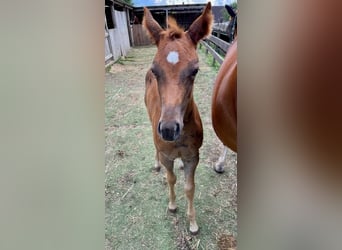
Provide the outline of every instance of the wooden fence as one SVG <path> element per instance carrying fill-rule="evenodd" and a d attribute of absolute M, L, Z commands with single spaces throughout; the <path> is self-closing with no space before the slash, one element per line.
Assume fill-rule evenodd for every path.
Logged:
<path fill-rule="evenodd" d="M 151 44 L 151 40 L 150 39 L 146 33 L 146 32 L 142 26 L 141 24 L 133 24 L 132 27 L 133 40 L 134 46 L 138 46 L 149 45 Z"/>
<path fill-rule="evenodd" d="M 228 49 L 231 44 L 219 38 L 212 35 L 209 36 L 209 37 L 204 40 L 200 42 L 200 49 L 202 45 L 203 46 L 204 46 L 206 50 L 206 53 L 210 52 L 210 53 L 213 57 L 213 65 L 215 64 L 215 60 L 216 61 L 221 65 L 224 59 L 224 57 Z"/>

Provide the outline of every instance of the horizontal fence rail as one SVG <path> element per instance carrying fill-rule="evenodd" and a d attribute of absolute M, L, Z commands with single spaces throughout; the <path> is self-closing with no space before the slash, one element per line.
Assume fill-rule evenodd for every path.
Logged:
<path fill-rule="evenodd" d="M 215 63 L 215 61 L 219 63 L 220 65 L 223 63 L 224 57 L 227 51 L 231 44 L 219 38 L 212 35 L 211 35 L 204 40 L 200 42 L 200 47 L 203 46 L 205 47 L 206 51 L 206 53 L 210 52 L 210 53 L 213 57 L 213 66 Z"/>

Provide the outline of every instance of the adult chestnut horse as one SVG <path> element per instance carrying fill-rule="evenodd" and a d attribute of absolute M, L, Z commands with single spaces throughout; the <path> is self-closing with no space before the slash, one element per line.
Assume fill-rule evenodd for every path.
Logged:
<path fill-rule="evenodd" d="M 168 19 L 168 29 L 164 31 L 153 18 L 149 10 L 145 6 L 143 24 L 151 38 L 157 46 L 158 49 L 153 61 L 151 69 L 147 71 L 145 82 L 146 86 L 145 97 L 145 102 L 150 120 L 152 124 L 154 142 L 156 150 L 156 166 L 160 164 L 165 167 L 169 189 L 169 200 L 168 209 L 172 212 L 176 211 L 175 195 L 174 186 L 176 182 L 176 177 L 173 171 L 174 161 L 177 158 L 181 158 L 184 166 L 185 182 L 184 188 L 188 204 L 187 212 L 190 223 L 190 232 L 196 234 L 199 229 L 195 217 L 195 211 L 193 203 L 195 187 L 194 178 L 195 171 L 199 160 L 199 149 L 202 145 L 203 135 L 202 124 L 198 110 L 193 97 L 193 88 L 194 80 L 199 68 L 198 59 L 196 48 L 199 41 L 211 33 L 211 26 L 213 17 L 211 11 L 211 3 L 209 2 L 206 6 L 202 14 L 194 21 L 186 32 L 178 26 L 174 19 Z"/>
<path fill-rule="evenodd" d="M 224 166 L 227 153 L 227 147 L 228 147 L 235 152 L 237 151 L 237 104 L 236 106 L 237 98 L 237 32 L 237 15 L 231 6 L 225 5 L 226 10 L 232 19 L 231 19 L 228 30 L 228 35 L 233 41 L 227 52 L 224 60 L 221 66 L 216 79 L 213 92 L 212 103 L 212 123 L 215 131 L 220 140 L 222 141 L 225 146 L 221 156 L 214 166 L 214 170 L 219 173 L 224 173 Z"/>
<path fill-rule="evenodd" d="M 237 39 L 236 37 L 228 50 L 223 63 L 221 66 L 216 79 L 213 92 L 212 103 L 212 121 L 213 127 L 217 135 L 224 145 L 237 153 Z M 216 164 L 214 168 L 216 172 L 221 173 L 223 172 L 223 164 Z M 228 150 L 225 147 L 223 154 L 220 158 L 219 162 L 222 162 Z"/>

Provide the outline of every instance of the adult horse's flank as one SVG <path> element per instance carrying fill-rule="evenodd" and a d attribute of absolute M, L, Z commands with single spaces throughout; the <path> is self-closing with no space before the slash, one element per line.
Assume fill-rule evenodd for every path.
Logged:
<path fill-rule="evenodd" d="M 223 63 L 220 68 L 215 82 L 212 101 L 212 124 L 217 135 L 224 145 L 236 152 L 237 150 L 237 39 L 236 37 L 228 50 Z M 215 166 L 215 171 L 219 172 L 223 172 L 223 169 L 217 169 L 218 165 Z M 223 153 L 226 154 L 226 149 Z"/>
<path fill-rule="evenodd" d="M 158 49 L 153 61 L 151 69 L 147 71 L 145 82 L 146 86 L 145 95 L 145 102 L 153 130 L 153 137 L 156 150 L 156 167 L 160 169 L 160 164 L 165 167 L 167 175 L 167 180 L 169 187 L 169 200 L 168 209 L 172 212 L 176 211 L 175 195 L 174 186 L 176 182 L 176 177 L 173 171 L 174 160 L 180 157 L 184 165 L 185 183 L 184 189 L 188 203 L 188 207 L 187 212 L 190 223 L 190 232 L 194 234 L 198 232 L 198 226 L 195 217 L 195 210 L 193 204 L 195 186 L 194 179 L 195 170 L 199 160 L 199 149 L 202 145 L 203 135 L 202 124 L 198 110 L 193 98 L 193 88 L 194 80 L 199 68 L 196 48 L 199 41 L 211 33 L 212 16 L 211 9 L 210 1 L 206 6 L 201 16 L 196 19 L 186 32 L 178 26 L 175 20 L 170 18 L 168 21 L 168 29 L 164 31 L 153 18 L 149 10 L 145 6 L 143 24 L 151 38 L 157 46 Z"/>
<path fill-rule="evenodd" d="M 236 100 L 237 92 L 237 14 L 230 5 L 225 5 L 226 10 L 231 17 L 227 33 L 228 33 L 229 40 L 233 42 L 228 51 L 218 73 L 214 87 L 212 101 L 212 121 L 215 132 L 225 146 L 223 151 L 219 159 L 214 166 L 214 170 L 219 173 L 223 173 L 226 157 L 228 152 L 227 147 L 236 152 L 237 150 L 237 109 L 236 105 L 237 99 Z"/>

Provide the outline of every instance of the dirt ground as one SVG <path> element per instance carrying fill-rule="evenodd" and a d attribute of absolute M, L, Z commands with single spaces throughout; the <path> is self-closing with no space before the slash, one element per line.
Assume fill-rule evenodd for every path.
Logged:
<path fill-rule="evenodd" d="M 204 52 L 199 51 L 200 69 L 195 81 L 194 94 L 202 119 L 204 130 L 204 141 L 200 151 L 200 161 L 196 171 L 196 178 L 195 205 L 200 232 L 195 237 L 188 232 L 188 223 L 186 215 L 186 201 L 183 189 L 184 177 L 181 169 L 175 164 L 177 178 L 176 191 L 178 208 L 177 213 L 172 214 L 167 211 L 168 197 L 168 190 L 163 171 L 157 173 L 153 171 L 154 159 L 154 148 L 151 127 L 144 104 L 144 83 L 146 71 L 150 66 L 157 48 L 153 47 L 145 47 L 133 48 L 126 58 L 120 60 L 106 71 L 105 94 L 105 162 L 105 200 L 106 204 L 105 219 L 105 249 L 235 249 L 237 233 L 237 185 L 236 154 L 229 150 L 224 173 L 218 174 L 212 170 L 213 165 L 218 158 L 223 148 L 212 129 L 210 113 L 211 93 L 217 70 L 211 67 L 211 62 L 208 62 Z"/>

